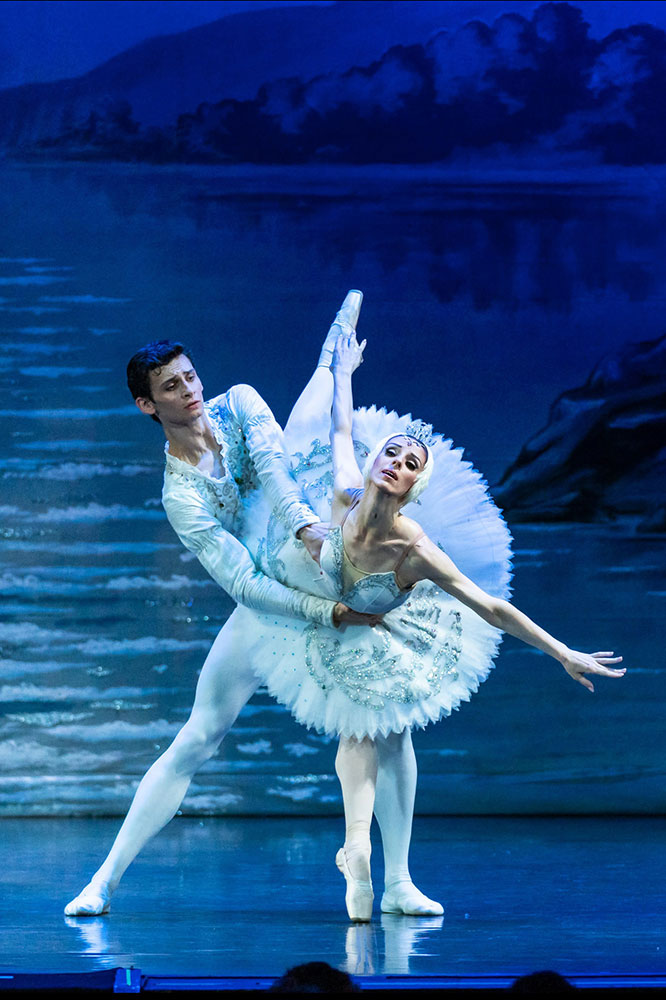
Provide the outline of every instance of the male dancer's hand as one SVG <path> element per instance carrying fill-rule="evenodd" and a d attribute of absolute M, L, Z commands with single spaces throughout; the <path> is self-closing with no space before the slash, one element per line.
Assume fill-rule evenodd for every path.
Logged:
<path fill-rule="evenodd" d="M 322 546 L 329 530 L 329 526 L 321 522 L 317 522 L 312 524 L 306 525 L 297 531 L 297 537 L 305 546 L 312 559 L 318 564 L 320 564 L 320 555 Z"/>
<path fill-rule="evenodd" d="M 296 536 L 302 541 L 310 555 L 316 563 L 320 565 L 320 555 L 323 542 L 330 530 L 329 526 L 320 521 L 300 528 Z M 353 610 L 343 603 L 339 602 L 335 604 L 333 615 L 333 622 L 336 628 L 342 625 L 364 625 L 373 627 L 381 623 L 382 616 L 361 613 Z"/>
<path fill-rule="evenodd" d="M 336 628 L 342 625 L 364 625 L 372 627 L 379 625 L 382 621 L 382 615 L 377 615 L 367 614 L 355 611 L 339 601 L 334 607 L 333 616 L 333 621 Z"/>

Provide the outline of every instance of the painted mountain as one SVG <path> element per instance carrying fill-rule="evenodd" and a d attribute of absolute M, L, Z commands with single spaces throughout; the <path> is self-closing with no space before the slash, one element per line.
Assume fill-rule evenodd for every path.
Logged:
<path fill-rule="evenodd" d="M 382 4 L 382 31 L 377 30 L 377 3 L 337 4 L 327 8 L 274 9 L 233 16 L 177 35 L 146 41 L 82 77 L 52 84 L 29 85 L 0 93 L 0 144 L 16 153 L 154 161 L 295 163 L 316 161 L 416 163 L 445 161 L 462 151 L 485 159 L 506 151 L 625 165 L 666 162 L 666 132 L 662 99 L 666 82 L 666 32 L 645 23 L 615 30 L 602 39 L 594 39 L 580 9 L 568 3 L 544 3 L 529 16 L 506 13 L 490 24 L 473 20 L 458 28 L 438 30 L 438 4 Z"/>
<path fill-rule="evenodd" d="M 380 58 L 392 45 L 425 41 L 446 19 L 442 3 L 384 2 L 380 18 L 376 2 L 337 3 L 328 7 L 300 6 L 259 10 L 228 16 L 185 32 L 150 39 L 123 52 L 83 76 L 51 83 L 30 84 L 0 91 L 0 144 L 23 147 L 47 137 L 65 136 L 90 119 L 112 121 L 122 107 L 138 129 L 175 126 L 179 115 L 196 110 L 204 102 L 253 100 L 262 85 L 283 78 L 306 80 L 320 74 L 338 74 Z"/>

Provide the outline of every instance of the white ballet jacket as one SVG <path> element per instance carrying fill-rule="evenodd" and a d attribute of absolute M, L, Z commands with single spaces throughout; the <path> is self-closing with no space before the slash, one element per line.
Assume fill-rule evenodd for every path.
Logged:
<path fill-rule="evenodd" d="M 259 611 L 282 615 L 332 627 L 334 601 L 292 589 L 265 575 L 255 564 L 248 550 L 239 539 L 243 532 L 245 502 L 261 485 L 270 507 L 293 535 L 303 526 L 320 520 L 300 494 L 291 472 L 282 431 L 268 406 L 252 386 L 239 384 L 204 404 L 215 438 L 221 446 L 225 473 L 219 480 L 170 455 L 167 442 L 165 449 L 166 463 L 162 500 L 169 521 L 186 548 L 194 553 L 213 579 L 238 603 Z M 319 574 L 316 564 L 312 562 L 313 577 Z"/>

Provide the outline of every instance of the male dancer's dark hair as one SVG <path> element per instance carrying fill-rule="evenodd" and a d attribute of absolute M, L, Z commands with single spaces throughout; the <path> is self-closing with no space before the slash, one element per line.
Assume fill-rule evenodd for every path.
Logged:
<path fill-rule="evenodd" d="M 194 361 L 191 351 L 181 343 L 163 340 L 149 343 L 133 355 L 127 366 L 127 381 L 128 387 L 134 399 L 141 398 L 152 400 L 150 380 L 150 373 L 158 370 L 180 355 L 186 355 L 194 366 Z M 155 415 L 151 415 L 153 420 L 159 422 L 159 418 Z"/>

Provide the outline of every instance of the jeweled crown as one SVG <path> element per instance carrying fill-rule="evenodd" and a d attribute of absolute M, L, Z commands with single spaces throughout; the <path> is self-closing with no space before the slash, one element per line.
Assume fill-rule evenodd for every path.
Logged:
<path fill-rule="evenodd" d="M 430 447 L 434 442 L 433 433 L 433 426 L 419 419 L 415 419 L 405 428 L 405 432 L 408 436 L 412 437 Z"/>

